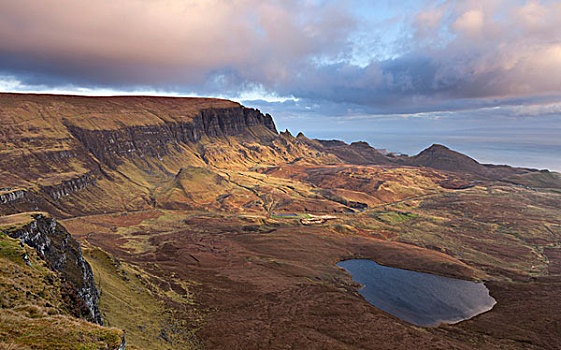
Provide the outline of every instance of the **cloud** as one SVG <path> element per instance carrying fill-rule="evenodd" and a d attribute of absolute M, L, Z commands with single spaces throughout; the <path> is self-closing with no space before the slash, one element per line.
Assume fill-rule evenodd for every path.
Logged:
<path fill-rule="evenodd" d="M 458 17 L 452 26 L 456 31 L 468 36 L 472 38 L 480 38 L 483 33 L 484 25 L 484 13 L 480 10 L 469 10 Z"/>
<path fill-rule="evenodd" d="M 338 4 L 315 5 L 311 2 L 290 1 L 224 0 L 194 1 L 166 0 L 101 0 L 93 2 L 62 0 L 39 2 L 32 0 L 0 2 L 0 49 L 1 69 L 5 72 L 15 72 L 29 81 L 43 81 L 47 80 L 112 85 L 142 84 L 166 86 L 201 85 L 229 71 L 235 71 L 245 80 L 269 84 L 278 80 L 282 81 L 290 73 L 287 67 L 312 55 L 329 55 L 344 47 L 347 32 L 352 24 L 346 16 L 345 10 Z"/>
<path fill-rule="evenodd" d="M 539 96 L 561 95 L 561 33 L 556 24 L 561 15 L 561 2 L 448 1 L 435 6 L 429 6 L 414 17 L 408 35 L 414 34 L 415 40 L 409 40 L 410 50 L 397 57 L 380 61 L 373 60 L 366 66 L 351 66 L 341 63 L 320 67 L 311 74 L 293 82 L 291 86 L 298 86 L 298 92 L 294 95 L 318 99 L 355 103 L 372 107 L 377 112 L 400 112 L 412 110 L 441 110 L 453 105 L 460 109 L 468 108 L 475 99 L 494 100 L 497 106 L 514 98 L 529 98 Z"/>
<path fill-rule="evenodd" d="M 558 28 L 561 6 L 558 1 L 487 0 L 437 1 L 428 0 L 421 6 L 400 7 L 394 4 L 381 15 L 379 10 L 360 1 L 315 0 L 309 1 L 207 0 L 101 0 L 94 2 L 63 0 L 38 1 L 21 0 L 0 2 L 0 74 L 13 78 L 22 86 L 41 86 L 49 88 L 72 86 L 84 89 L 137 90 L 237 97 L 243 99 L 267 98 L 271 101 L 301 100 L 301 106 L 324 105 L 340 113 L 410 113 L 467 109 L 511 104 L 516 100 L 534 104 L 544 96 L 559 99 L 561 92 L 561 32 Z"/>

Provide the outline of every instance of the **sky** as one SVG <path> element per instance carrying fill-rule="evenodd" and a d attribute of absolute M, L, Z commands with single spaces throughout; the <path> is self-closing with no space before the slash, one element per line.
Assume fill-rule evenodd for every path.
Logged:
<path fill-rule="evenodd" d="M 71 0 L 0 0 L 0 91 L 66 93 L 94 95 L 115 95 L 128 94 L 224 97 L 272 114 L 279 128 L 323 138 L 332 137 L 349 141 L 364 139 L 377 146 L 413 154 L 433 142 L 446 143 L 483 161 L 502 162 L 561 170 L 561 140 L 561 91 L 561 1 L 537 0 L 404 0 L 400 1 L 274 0 L 99 0 L 93 1 Z"/>

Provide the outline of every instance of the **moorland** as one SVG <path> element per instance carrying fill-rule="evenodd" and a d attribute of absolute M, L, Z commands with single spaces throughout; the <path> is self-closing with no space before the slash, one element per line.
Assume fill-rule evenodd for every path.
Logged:
<path fill-rule="evenodd" d="M 555 349 L 561 347 L 561 316 L 557 306 L 561 288 L 561 174 L 549 171 L 483 164 L 443 145 L 434 145 L 414 156 L 384 153 L 362 142 L 310 139 L 301 133 L 277 132 L 272 116 L 230 101 L 217 99 L 149 97 L 94 97 L 18 94 L 0 94 L 0 274 L 0 344 L 18 349 L 111 348 L 142 349 L 373 349 L 420 348 L 443 349 Z M 485 283 L 497 303 L 492 310 L 456 324 L 425 328 L 413 325 L 369 305 L 357 291 L 360 287 L 336 262 L 353 258 L 372 259 L 379 264 Z M 82 279 L 69 267 L 73 261 L 81 267 Z M 73 257 L 60 263 L 60 255 Z M 97 307 L 102 321 L 96 321 Z"/>

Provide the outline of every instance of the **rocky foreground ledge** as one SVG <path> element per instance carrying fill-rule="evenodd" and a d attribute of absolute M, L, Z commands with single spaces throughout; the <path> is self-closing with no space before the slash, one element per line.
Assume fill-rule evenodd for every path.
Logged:
<path fill-rule="evenodd" d="M 90 265 L 84 260 L 79 243 L 53 218 L 45 212 L 27 212 L 0 217 L 0 349 L 4 346 L 21 346 L 26 349 L 70 349 L 77 344 L 88 344 L 89 348 L 117 349 L 122 350 L 126 348 L 124 332 L 120 330 L 104 327 L 98 305 L 99 293 L 96 287 Z M 44 337 L 46 330 L 53 337 Z M 32 334 L 40 334 L 38 339 Z"/>

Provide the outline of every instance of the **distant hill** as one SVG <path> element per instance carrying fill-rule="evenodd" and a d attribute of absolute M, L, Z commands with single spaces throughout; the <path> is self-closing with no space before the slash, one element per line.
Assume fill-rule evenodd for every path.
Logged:
<path fill-rule="evenodd" d="M 409 165 L 418 166 L 423 166 L 441 170 L 466 172 L 481 175 L 488 175 L 488 170 L 487 168 L 468 156 L 452 150 L 443 145 L 437 144 L 433 144 L 433 145 L 414 156 L 405 159 L 404 163 Z"/>
<path fill-rule="evenodd" d="M 311 147 L 336 155 L 339 159 L 348 164 L 367 165 L 404 165 L 418 167 L 426 167 L 440 170 L 457 172 L 475 175 L 485 178 L 499 179 L 518 174 L 522 174 L 535 171 L 534 169 L 516 168 L 503 165 L 497 165 L 481 164 L 475 160 L 468 156 L 450 149 L 444 145 L 434 144 L 433 145 L 414 156 L 396 156 L 392 154 L 385 154 L 378 150 L 372 147 L 367 142 L 355 142 L 348 144 L 339 140 L 310 140 L 300 133 L 297 138 Z"/>
<path fill-rule="evenodd" d="M 500 179 L 517 174 L 522 174 L 537 171 L 534 169 L 518 168 L 502 165 L 481 164 L 472 158 L 456 151 L 452 150 L 445 146 L 440 144 L 434 144 L 413 157 L 400 157 L 399 160 L 404 164 L 414 166 L 422 166 L 440 170 L 460 172 L 477 175 L 485 178 L 496 179 Z"/>

